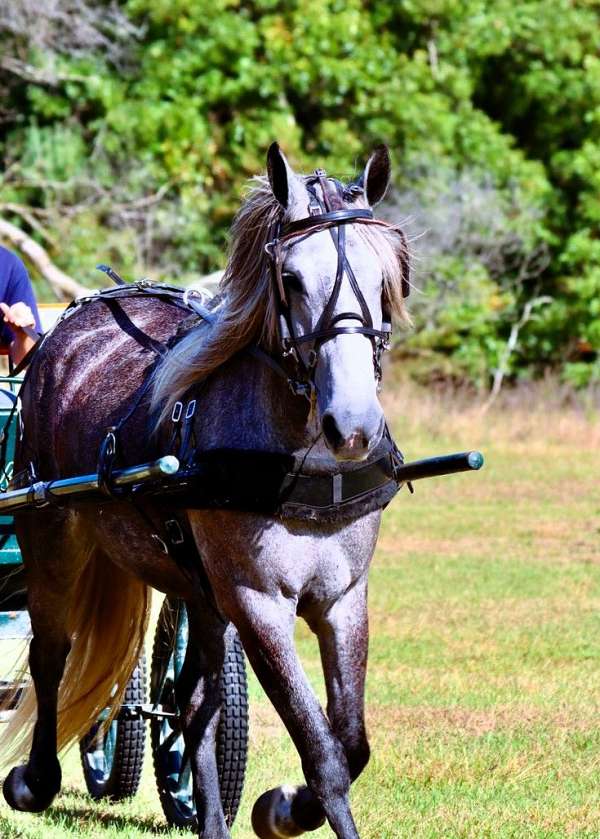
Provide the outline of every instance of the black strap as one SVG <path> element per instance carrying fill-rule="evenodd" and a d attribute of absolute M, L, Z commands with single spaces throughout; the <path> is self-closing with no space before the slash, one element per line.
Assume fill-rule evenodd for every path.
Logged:
<path fill-rule="evenodd" d="M 332 510 L 368 497 L 387 486 L 400 487 L 394 475 L 398 465 L 402 463 L 402 457 L 394 445 L 385 438 L 376 459 L 343 472 L 320 474 L 304 474 L 290 455 L 272 452 L 235 449 L 216 449 L 197 452 L 194 464 L 182 470 L 175 479 L 166 479 L 154 491 L 171 498 L 178 509 L 207 509 L 214 508 L 258 511 L 266 514 L 293 513 L 293 508 L 317 511 Z"/>
<path fill-rule="evenodd" d="M 283 235 L 300 232 L 315 226 L 319 226 L 328 223 L 332 223 L 338 225 L 342 225 L 360 219 L 373 219 L 373 214 L 371 210 L 363 209 L 355 210 L 335 210 L 306 217 L 286 224 L 283 229 Z"/>
<path fill-rule="evenodd" d="M 36 338 L 34 344 L 11 372 L 11 376 L 18 376 L 29 364 L 37 352 L 40 346 L 42 336 L 35 332 Z"/>
<path fill-rule="evenodd" d="M 118 497 L 119 493 L 114 486 L 112 482 L 112 473 L 117 454 L 117 427 L 110 427 L 100 445 L 99 454 L 97 463 L 98 485 L 100 492 L 109 497 Z"/>
<path fill-rule="evenodd" d="M 113 297 L 98 295 L 98 299 L 100 300 L 108 307 L 119 327 L 145 349 L 150 351 L 162 357 L 166 354 L 167 350 L 166 345 L 154 339 L 138 327 L 120 305 L 118 300 Z"/>
<path fill-rule="evenodd" d="M 6 468 L 7 448 L 9 439 L 10 427 L 14 417 L 18 409 L 18 396 L 13 394 L 10 396 L 14 396 L 13 403 L 0 434 L 0 468 L 2 472 L 2 477 L 8 480 L 10 478 L 6 473 Z"/>
<path fill-rule="evenodd" d="M 345 327 L 338 327 L 328 328 L 305 334 L 296 339 L 296 343 L 300 344 L 306 342 L 324 343 L 324 341 L 334 338 L 338 335 L 349 334 L 362 334 L 368 337 L 374 337 L 385 338 L 388 333 L 373 328 L 362 326 L 349 326 Z"/>
<path fill-rule="evenodd" d="M 104 273 L 119 286 L 126 286 L 127 282 L 115 271 L 108 265 L 102 263 L 96 266 L 97 270 L 98 270 Z"/>
<path fill-rule="evenodd" d="M 257 345 L 250 345 L 245 349 L 249 354 L 266 364 L 275 372 L 284 379 L 289 382 L 290 377 L 286 371 L 280 363 L 260 347 Z"/>
<path fill-rule="evenodd" d="M 329 476 L 315 475 L 288 475 L 282 488 L 281 503 L 287 505 L 299 505 L 319 509 L 330 508 L 355 501 L 380 488 L 394 479 L 390 456 L 387 454 L 375 461 L 348 472 Z"/>

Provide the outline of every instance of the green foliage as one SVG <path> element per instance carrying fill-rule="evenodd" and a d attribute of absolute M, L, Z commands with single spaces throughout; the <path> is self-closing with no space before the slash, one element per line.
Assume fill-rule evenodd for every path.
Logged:
<path fill-rule="evenodd" d="M 417 284 L 426 292 L 413 303 L 418 331 L 402 341 L 402 349 L 420 358 L 426 375 L 449 374 L 486 384 L 527 302 L 542 295 L 553 299 L 523 325 L 506 373 L 557 366 L 578 383 L 597 377 L 600 346 L 600 250 L 597 232 L 600 216 L 600 4 L 594 0 L 492 0 L 342 0 L 128 0 L 119 4 L 127 38 L 113 25 L 111 38 L 120 49 L 112 52 L 88 31 L 85 48 L 76 49 L 29 33 L 11 34 L 13 52 L 37 72 L 2 69 L 0 147 L 8 173 L 0 185 L 0 204 L 20 204 L 43 212 L 39 217 L 59 242 L 52 255 L 68 271 L 84 278 L 103 247 L 124 270 L 171 279 L 207 272 L 223 265 L 227 232 L 247 178 L 263 170 L 265 149 L 276 138 L 300 170 L 319 164 L 338 175 L 353 175 L 375 142 L 388 142 L 397 167 L 393 203 L 419 221 L 412 234 L 434 229 L 433 245 L 426 235 L 416 240 Z M 495 211 L 487 214 L 472 196 L 484 196 Z M 460 221 L 455 238 L 437 234 Z"/>

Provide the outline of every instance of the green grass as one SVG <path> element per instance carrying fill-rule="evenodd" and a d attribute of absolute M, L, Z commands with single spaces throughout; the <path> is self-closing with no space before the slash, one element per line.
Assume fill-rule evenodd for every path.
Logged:
<path fill-rule="evenodd" d="M 480 474 L 451 477 L 418 484 L 414 497 L 403 491 L 388 509 L 370 579 L 371 650 L 368 689 L 368 716 L 373 758 L 352 792 L 353 809 L 362 839 L 490 837 L 496 838 L 600 837 L 600 503 L 600 449 L 594 424 L 582 418 L 539 412 L 534 423 L 525 411 L 482 418 L 472 411 L 462 415 L 432 402 L 411 418 L 412 405 L 393 408 L 396 438 L 411 458 L 480 446 L 486 454 L 486 466 Z M 0 836 L 45 839 L 64 836 L 111 837 L 179 836 L 164 827 L 147 757 L 142 791 L 132 802 L 117 805 L 95 804 L 85 794 L 76 754 L 65 759 L 65 790 L 51 811 L 41 816 L 20 815 L 0 806 Z M 260 687 L 251 679 L 252 728 L 249 772 L 242 806 L 232 835 L 237 839 L 251 839 L 249 811 L 255 798 L 268 787 L 302 778 L 297 757 Z M 298 643 L 310 677 L 317 687 L 319 676 L 316 646 L 307 629 L 299 626 Z M 312 835 L 319 839 L 332 835 L 325 827 Z"/>

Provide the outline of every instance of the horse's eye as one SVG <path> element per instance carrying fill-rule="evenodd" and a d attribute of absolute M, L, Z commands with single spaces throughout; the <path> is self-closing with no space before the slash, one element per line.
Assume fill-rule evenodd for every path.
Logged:
<path fill-rule="evenodd" d="M 290 291 L 292 291 L 300 294 L 304 294 L 305 290 L 303 285 L 298 275 L 293 272 L 287 271 L 282 274 L 282 279 L 286 288 Z"/>

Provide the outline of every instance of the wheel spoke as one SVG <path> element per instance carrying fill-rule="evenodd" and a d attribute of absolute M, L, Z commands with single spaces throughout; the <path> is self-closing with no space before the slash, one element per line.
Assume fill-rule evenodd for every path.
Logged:
<path fill-rule="evenodd" d="M 177 730 L 172 730 L 161 742 L 159 747 L 162 752 L 167 752 L 171 751 L 172 747 L 181 733 Z"/>

